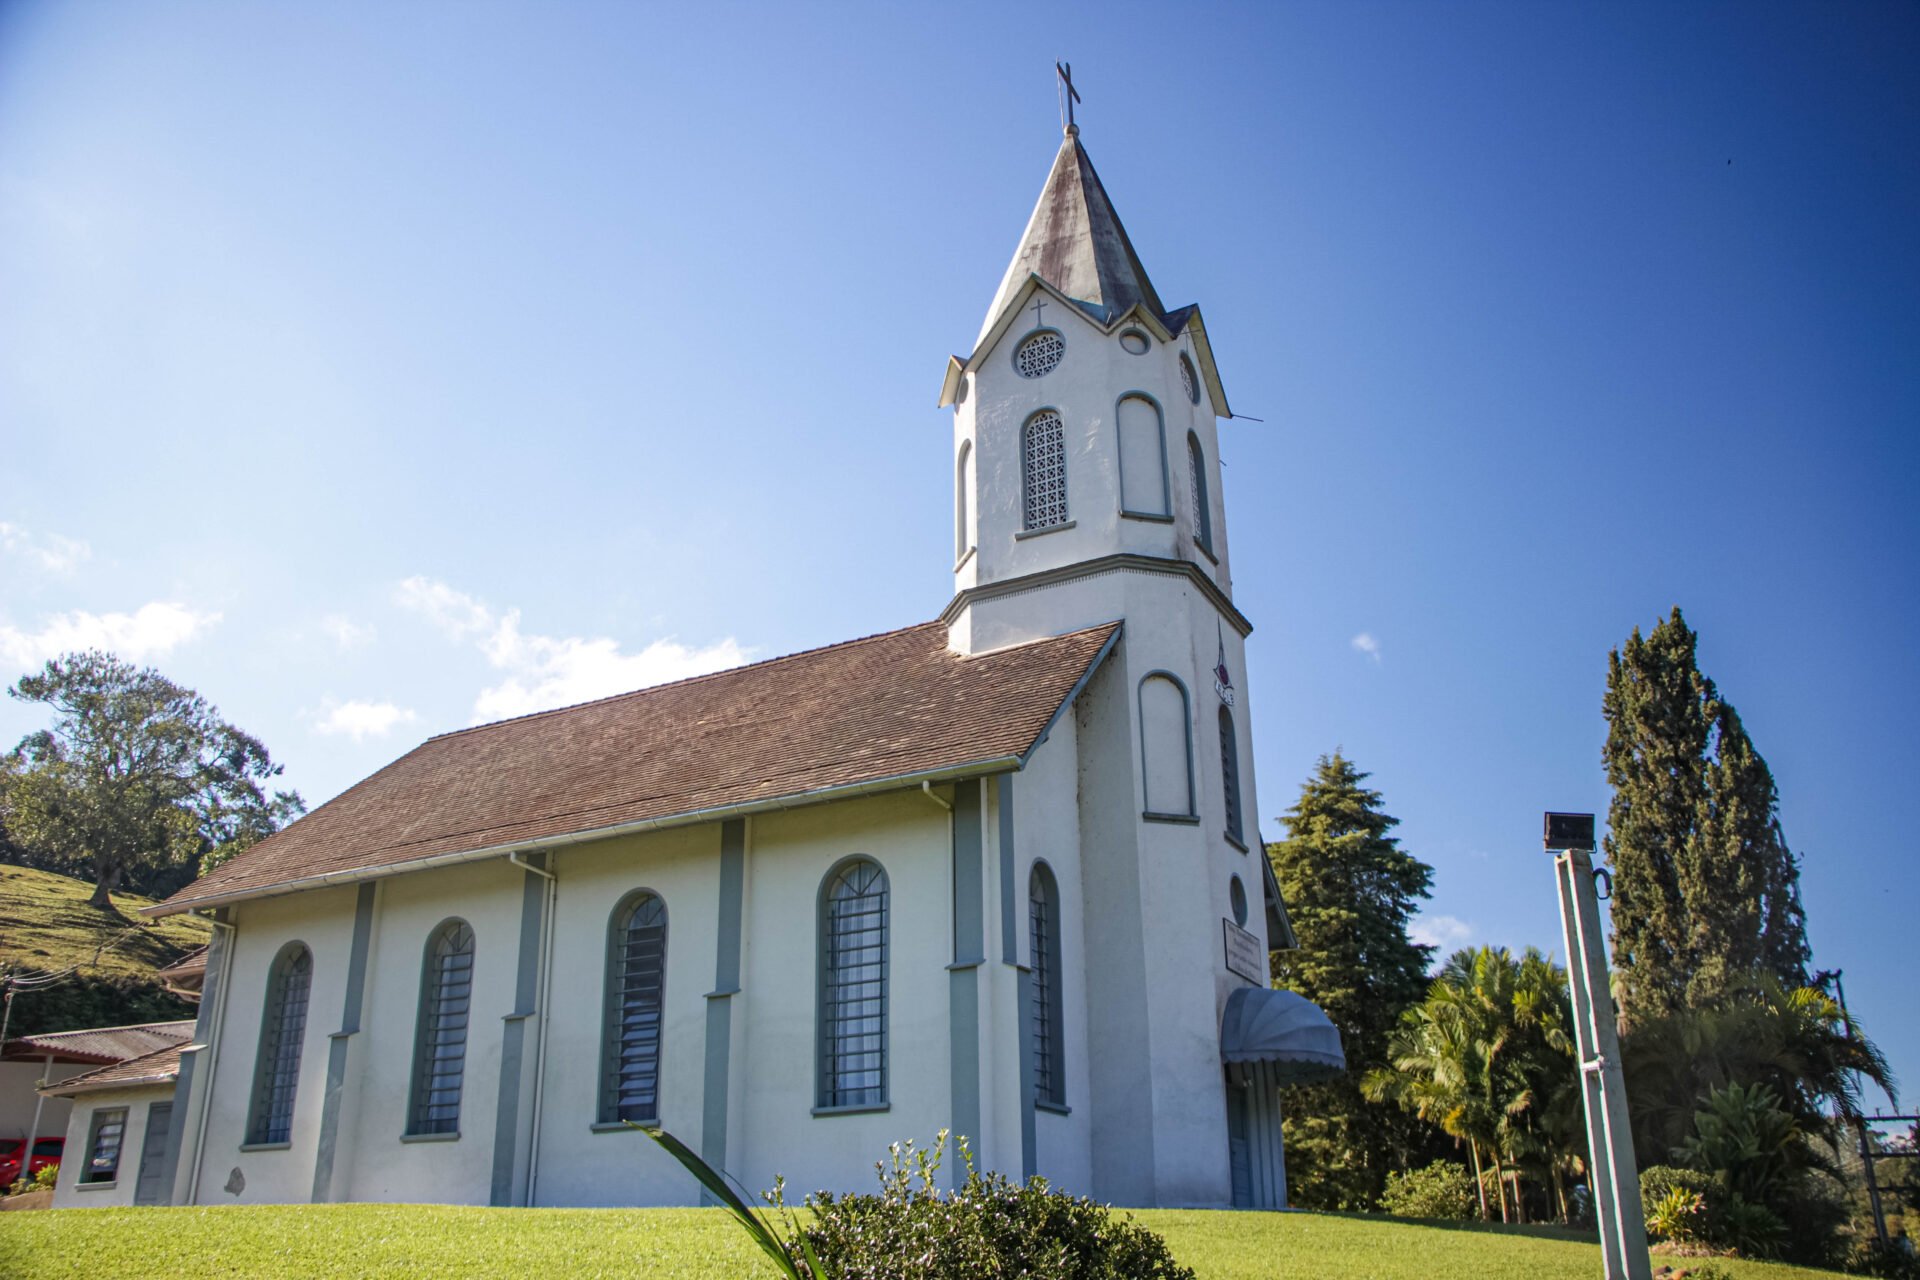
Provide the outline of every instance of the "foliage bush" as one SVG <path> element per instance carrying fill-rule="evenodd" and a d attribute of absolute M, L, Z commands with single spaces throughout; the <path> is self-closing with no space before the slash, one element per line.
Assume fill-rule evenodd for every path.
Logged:
<path fill-rule="evenodd" d="M 1448 1220 L 1467 1220 L 1473 1216 L 1475 1204 L 1472 1176 L 1464 1167 L 1450 1161 L 1438 1160 L 1422 1168 L 1389 1174 L 1379 1204 L 1383 1212 L 1400 1217 Z"/>
<path fill-rule="evenodd" d="M 890 1165 L 881 1164 L 879 1194 L 837 1196 L 821 1191 L 806 1200 L 814 1221 L 803 1228 L 796 1223 L 785 1247 L 798 1270 L 817 1260 L 817 1270 L 838 1280 L 983 1280 L 991 1276 L 1042 1275 L 1063 1280 L 1193 1280 L 1194 1272 L 1178 1264 L 1159 1235 L 1115 1216 L 1105 1205 L 1050 1190 L 1040 1177 L 1019 1186 L 998 1173 L 982 1175 L 975 1169 L 964 1141 L 956 1145 L 968 1172 L 958 1189 L 942 1192 L 937 1181 L 947 1137 L 943 1131 L 931 1152 L 916 1152 L 910 1142 L 890 1147 Z M 782 1208 L 782 1188 L 776 1186 L 768 1201 Z"/>
<path fill-rule="evenodd" d="M 1920 1280 L 1920 1255 L 1909 1240 L 1902 1238 L 1882 1243 L 1874 1238 L 1855 1243 L 1848 1251 L 1844 1260 L 1845 1270 L 1850 1273 L 1878 1277 L 1882 1280 Z"/>
<path fill-rule="evenodd" d="M 43 1167 L 30 1178 L 23 1176 L 17 1179 L 1 1193 L 8 1195 L 19 1195 L 37 1191 L 51 1191 L 54 1187 L 59 1171 L 58 1162 Z"/>

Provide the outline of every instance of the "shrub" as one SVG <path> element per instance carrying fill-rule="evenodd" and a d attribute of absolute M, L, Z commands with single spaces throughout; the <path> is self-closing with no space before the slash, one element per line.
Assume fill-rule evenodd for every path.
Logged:
<path fill-rule="evenodd" d="M 911 1143 L 893 1145 L 890 1165 L 880 1165 L 880 1193 L 838 1197 L 822 1191 L 806 1201 L 815 1218 L 786 1244 L 797 1268 L 811 1257 L 835 1280 L 967 1280 L 985 1276 L 1040 1275 L 1067 1280 L 1193 1280 L 1193 1271 L 1178 1264 L 1160 1237 L 1090 1200 L 1052 1191 L 1040 1177 L 1019 1186 L 1000 1174 L 979 1174 L 963 1141 L 957 1146 L 968 1173 L 958 1189 L 942 1192 L 937 1179 L 947 1138 L 943 1131 L 932 1152 L 915 1152 Z M 782 1204 L 780 1187 L 768 1196 L 777 1208 Z"/>
<path fill-rule="evenodd" d="M 1401 1217 L 1449 1220 L 1467 1220 L 1474 1214 L 1475 1202 L 1472 1176 L 1461 1165 L 1445 1160 L 1438 1160 L 1420 1169 L 1389 1173 L 1380 1200 L 1380 1208 L 1386 1213 Z"/>
<path fill-rule="evenodd" d="M 1708 1235 L 1706 1202 L 1703 1195 L 1676 1186 L 1671 1188 L 1658 1200 L 1644 1206 L 1647 1231 L 1656 1237 L 1679 1245 L 1697 1245 L 1705 1243 Z"/>
<path fill-rule="evenodd" d="M 40 1169 L 34 1176 L 31 1190 L 53 1190 L 59 1173 L 60 1165 L 56 1162 L 47 1165 Z"/>
<path fill-rule="evenodd" d="M 1844 1266 L 1847 1272 L 1881 1278 L 1885 1280 L 1920 1280 L 1920 1256 L 1908 1240 L 1897 1238 L 1883 1243 L 1876 1239 L 1863 1240 L 1853 1245 L 1845 1255 Z"/>
<path fill-rule="evenodd" d="M 1719 1231 L 1721 1215 L 1727 1200 L 1725 1186 L 1710 1174 L 1674 1166 L 1656 1165 L 1644 1169 L 1639 1176 L 1643 1210 L 1649 1231 L 1658 1237 L 1680 1244 L 1712 1244 Z M 1685 1212 L 1685 1206 L 1692 1201 L 1698 1201 L 1697 1211 Z"/>

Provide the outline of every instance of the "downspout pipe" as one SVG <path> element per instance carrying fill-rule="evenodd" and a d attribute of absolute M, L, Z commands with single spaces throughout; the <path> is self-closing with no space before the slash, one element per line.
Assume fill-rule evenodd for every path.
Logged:
<path fill-rule="evenodd" d="M 535 1206 L 544 1110 L 544 1078 L 549 1038 L 548 1029 L 552 974 L 552 957 L 557 897 L 557 875 L 552 871 L 523 862 L 518 852 L 509 854 L 509 861 L 546 880 L 545 908 L 542 921 L 541 968 L 536 1023 L 538 1035 L 532 1096 L 532 1116 L 529 1134 L 528 1171 L 525 1198 L 525 1207 Z"/>

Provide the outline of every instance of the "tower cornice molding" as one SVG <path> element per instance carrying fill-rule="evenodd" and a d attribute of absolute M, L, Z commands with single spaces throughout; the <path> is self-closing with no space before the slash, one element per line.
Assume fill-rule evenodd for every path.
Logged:
<path fill-rule="evenodd" d="M 1240 612 L 1223 590 L 1196 565 L 1187 561 L 1123 552 L 970 587 L 959 591 L 938 616 L 941 622 L 951 627 L 965 609 L 976 603 L 1019 594 L 1085 578 L 1120 572 L 1148 573 L 1189 579 L 1243 639 L 1250 635 L 1253 624 Z"/>

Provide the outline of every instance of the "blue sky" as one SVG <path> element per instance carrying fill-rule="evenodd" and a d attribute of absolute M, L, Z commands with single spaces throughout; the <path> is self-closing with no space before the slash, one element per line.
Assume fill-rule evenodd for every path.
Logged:
<path fill-rule="evenodd" d="M 1559 949 L 1550 867 L 1536 845 L 1541 809 L 1606 809 L 1599 705 L 1607 650 L 1680 603 L 1779 782 L 1820 966 L 1844 967 L 1855 1010 L 1919 1087 L 1907 798 L 1920 771 L 1914 502 L 1920 375 L 1920 15 L 1911 5 L 1656 5 L 838 6 L 46 4 L 0 3 L 0 664 L 10 679 L 64 646 L 107 642 L 200 689 L 267 744 L 315 804 L 434 731 L 930 619 L 949 598 L 949 419 L 934 407 L 944 360 L 974 335 L 1058 144 L 1053 59 L 1075 63 L 1085 140 L 1164 299 L 1201 302 L 1235 409 L 1222 449 L 1238 603 L 1256 624 L 1248 659 L 1265 835 L 1321 753 L 1340 747 L 1374 776 L 1409 848 L 1438 869 L 1427 937 Z M 38 724 L 2 705 L 0 740 Z"/>

